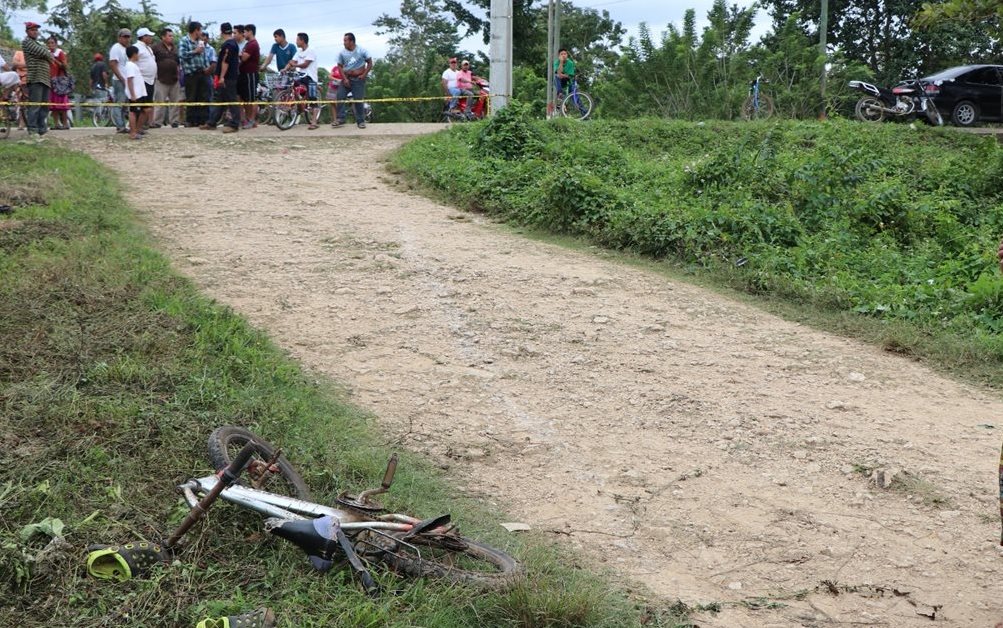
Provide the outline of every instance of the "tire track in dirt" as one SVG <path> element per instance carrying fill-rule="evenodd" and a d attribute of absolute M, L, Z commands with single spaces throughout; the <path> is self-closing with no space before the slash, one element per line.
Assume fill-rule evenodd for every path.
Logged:
<path fill-rule="evenodd" d="M 229 138 L 193 132 L 157 133 L 139 148 L 106 135 L 78 136 L 71 142 L 118 171 L 130 197 L 177 266 L 214 297 L 234 307 L 309 367 L 347 384 L 353 401 L 372 410 L 387 433 L 438 462 L 463 490 L 501 504 L 511 515 L 664 596 L 694 605 L 720 603 L 721 611 L 696 613 L 702 626 L 927 625 L 931 616 L 950 626 L 990 626 L 1003 619 L 995 476 L 1003 405 L 997 395 L 944 379 L 913 361 L 790 323 L 712 293 L 594 255 L 522 239 L 485 220 L 396 189 L 378 162 L 403 141 L 388 125 L 371 125 L 366 136 L 279 134 L 261 129 Z M 900 469 L 890 490 L 879 488 L 861 470 Z M 202 182 L 206 194 L 196 200 L 185 195 Z"/>

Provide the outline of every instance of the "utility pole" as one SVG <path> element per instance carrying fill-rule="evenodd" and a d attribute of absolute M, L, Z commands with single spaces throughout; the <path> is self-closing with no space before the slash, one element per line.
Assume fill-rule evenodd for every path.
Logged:
<path fill-rule="evenodd" d="M 547 118 L 553 117 L 557 103 L 556 103 L 554 63 L 557 58 L 560 47 L 560 30 L 561 0 L 549 0 L 548 13 L 547 83 Z"/>
<path fill-rule="evenodd" d="M 827 59 L 828 61 L 827 47 L 828 0 L 821 0 L 820 31 L 820 54 L 822 57 L 822 69 L 820 83 L 821 107 L 819 117 L 820 120 L 827 120 L 826 104 Z"/>
<path fill-rule="evenodd" d="M 491 111 L 495 112 L 507 105 L 512 92 L 512 32 L 513 10 L 512 0 L 490 0 L 490 36 L 489 53 L 490 61 L 489 80 L 491 87 Z"/>

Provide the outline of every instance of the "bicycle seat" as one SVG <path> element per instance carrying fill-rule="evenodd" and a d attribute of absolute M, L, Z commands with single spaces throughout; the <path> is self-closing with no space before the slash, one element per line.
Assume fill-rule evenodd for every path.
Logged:
<path fill-rule="evenodd" d="M 336 538 L 338 523 L 334 517 L 326 516 L 316 519 L 290 520 L 271 517 L 265 520 L 264 524 L 267 531 L 291 542 L 299 547 L 312 557 L 316 556 L 326 561 L 330 561 L 339 550 L 340 546 Z"/>

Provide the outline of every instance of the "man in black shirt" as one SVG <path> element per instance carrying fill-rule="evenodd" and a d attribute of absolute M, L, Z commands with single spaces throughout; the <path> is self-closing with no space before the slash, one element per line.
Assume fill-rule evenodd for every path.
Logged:
<path fill-rule="evenodd" d="M 216 73 L 222 86 L 221 98 L 224 102 L 237 103 L 237 86 L 240 62 L 238 45 L 234 39 L 232 25 L 228 22 L 223 22 L 220 28 L 224 40 L 220 48 L 216 69 Z M 226 106 L 230 114 L 230 119 L 223 128 L 223 133 L 231 133 L 239 130 L 241 110 L 239 104 L 231 104 Z M 218 107 L 216 119 L 210 120 L 209 126 L 213 127 L 221 121 L 217 118 L 222 117 L 222 107 Z"/>
<path fill-rule="evenodd" d="M 107 99 L 108 79 L 108 68 L 101 53 L 97 53 L 93 56 L 94 61 L 90 69 L 90 89 L 95 98 Z"/>

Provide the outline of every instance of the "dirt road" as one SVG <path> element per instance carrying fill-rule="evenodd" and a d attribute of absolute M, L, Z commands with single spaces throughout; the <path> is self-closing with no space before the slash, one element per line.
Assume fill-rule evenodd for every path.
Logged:
<path fill-rule="evenodd" d="M 932 618 L 945 625 L 987 627 L 1003 619 L 1003 556 L 998 548 L 996 469 L 1003 426 L 1003 405 L 998 396 L 944 379 L 912 361 L 773 317 L 713 293 L 594 255 L 523 239 L 486 220 L 396 189 L 380 161 L 414 129 L 372 124 L 369 129 L 276 132 L 262 129 L 228 137 L 199 131 L 155 131 L 143 142 L 75 132 L 59 139 L 88 152 L 120 173 L 130 197 L 177 266 L 214 297 L 234 307 L 308 366 L 347 384 L 353 401 L 376 414 L 388 434 L 439 462 L 464 490 L 498 501 L 511 515 L 668 598 L 721 608 L 695 613 L 702 626 L 927 626 Z"/>

